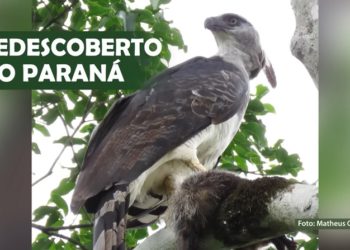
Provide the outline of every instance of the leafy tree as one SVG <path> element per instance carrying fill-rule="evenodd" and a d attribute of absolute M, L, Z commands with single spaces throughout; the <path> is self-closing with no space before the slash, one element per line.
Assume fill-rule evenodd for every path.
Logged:
<path fill-rule="evenodd" d="M 66 195 L 72 191 L 92 132 L 95 127 L 102 119 L 115 100 L 133 91 L 130 90 L 66 90 L 62 91 L 34 90 L 32 94 L 32 111 L 34 140 L 38 132 L 49 138 L 54 122 L 62 121 L 65 134 L 59 138 L 53 138 L 56 143 L 62 144 L 62 149 L 45 175 L 35 181 L 32 185 L 40 185 L 41 181 L 51 174 L 65 150 L 70 150 L 74 153 L 71 162 L 70 174 L 61 180 L 60 184 L 51 192 L 51 197 L 47 204 L 36 208 L 33 212 L 33 227 L 42 231 L 32 243 L 32 249 L 92 249 L 92 218 L 89 214 L 82 212 L 76 225 L 68 225 L 67 220 L 69 209 Z M 136 9 L 129 7 L 132 1 L 120 0 L 73 0 L 68 3 L 62 0 L 34 0 L 33 9 L 33 29 L 40 31 L 46 30 L 55 31 L 61 30 L 78 31 L 143 31 L 159 37 L 163 45 L 163 49 L 159 57 L 154 57 L 152 62 L 144 66 L 147 79 L 166 68 L 165 62 L 169 62 L 171 54 L 168 46 L 174 46 L 180 49 L 186 49 L 180 33 L 176 28 L 171 27 L 170 22 L 164 19 L 161 6 L 167 4 L 170 0 L 151 0 L 150 5 L 142 9 Z M 245 174 L 270 175 L 287 175 L 295 177 L 302 168 L 298 155 L 288 153 L 282 145 L 282 139 L 270 145 L 265 136 L 266 127 L 261 120 L 263 116 L 276 112 L 272 104 L 264 103 L 262 99 L 268 92 L 268 88 L 259 84 L 251 98 L 244 120 L 238 133 L 223 155 L 220 167 Z M 138 241 L 148 236 L 148 231 L 145 229 L 129 230 L 126 237 L 128 247 L 133 247 L 137 245 Z M 34 154 L 40 154 L 41 145 L 33 141 L 32 150 Z M 308 249 L 316 249 L 317 244 L 303 242 L 304 247 Z M 154 224 L 151 228 L 156 229 L 158 225 Z M 63 230 L 70 233 L 63 234 Z"/>

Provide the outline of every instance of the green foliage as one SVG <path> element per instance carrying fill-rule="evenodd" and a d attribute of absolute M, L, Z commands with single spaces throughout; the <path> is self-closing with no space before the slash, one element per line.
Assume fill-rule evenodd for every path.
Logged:
<path fill-rule="evenodd" d="M 67 5 L 62 6 L 62 1 L 58 0 L 51 0 L 47 3 L 39 1 L 34 1 L 33 10 L 33 29 L 43 31 L 53 30 L 88 31 L 98 31 L 102 30 L 109 31 L 142 31 L 157 37 L 163 44 L 162 50 L 159 57 L 155 57 L 149 58 L 147 62 L 140 62 L 144 65 L 149 65 L 145 69 L 146 78 L 149 78 L 166 67 L 162 61 L 169 62 L 171 55 L 168 45 L 176 46 L 181 49 L 186 49 L 185 45 L 179 30 L 170 26 L 170 22 L 164 19 L 163 14 L 162 6 L 170 2 L 170 0 L 154 0 L 150 1 L 150 5 L 143 9 L 134 9 L 130 7 L 128 1 L 122 0 L 73 0 Z M 50 116 L 54 122 L 55 117 L 55 111 Z M 60 97 L 52 97 L 57 99 Z"/>
<path fill-rule="evenodd" d="M 56 212 L 57 211 L 57 207 L 44 206 L 40 206 L 42 207 L 37 208 L 33 213 L 34 216 L 33 221 L 37 221 L 43 218 L 48 215 L 50 215 Z"/>
<path fill-rule="evenodd" d="M 318 248 L 318 237 L 314 235 L 312 235 L 310 240 L 306 241 L 307 240 L 299 240 L 297 241 L 298 245 L 298 250 L 304 249 L 305 250 L 317 250 Z"/>
<path fill-rule="evenodd" d="M 33 243 L 32 246 L 32 250 L 37 250 L 50 249 L 51 245 L 54 245 L 54 242 L 51 240 L 49 238 L 47 234 L 42 233 L 38 235 L 36 239 Z"/>
<path fill-rule="evenodd" d="M 126 236 L 126 243 L 128 247 L 133 248 L 137 246 L 138 241 L 147 237 L 148 235 L 147 228 L 140 228 L 142 229 L 137 229 L 129 230 L 127 235 Z"/>
<path fill-rule="evenodd" d="M 114 101 L 123 95 L 130 94 L 127 90 L 122 92 L 115 90 L 104 91 L 98 90 L 86 91 L 74 90 L 58 91 L 34 90 L 32 94 L 33 134 L 37 132 L 47 137 L 51 137 L 53 124 L 63 124 L 66 131 L 65 135 L 53 139 L 54 143 L 62 144 L 63 149 L 72 148 L 74 155 L 72 161 L 71 172 L 69 176 L 61 181 L 57 188 L 52 191 L 48 204 L 35 209 L 33 213 L 33 221 L 44 221 L 44 225 L 58 227 L 63 225 L 69 210 L 65 196 L 74 189 L 74 184 L 87 147 L 87 143 L 96 124 L 101 121 Z M 73 31 L 97 31 L 101 30 L 112 31 L 143 31 L 158 37 L 163 44 L 163 49 L 159 57 L 152 57 L 146 62 L 142 62 L 145 76 L 149 78 L 167 67 L 163 62 L 169 62 L 171 56 L 169 45 L 184 49 L 186 49 L 179 30 L 170 26 L 170 21 L 164 20 L 162 6 L 171 1 L 167 0 L 152 0 L 145 9 L 131 9 L 127 0 L 75 0 L 62 4 L 66 1 L 56 0 L 50 0 L 46 2 L 33 0 L 33 29 L 40 31 L 68 30 Z M 32 249 L 76 249 L 78 245 L 41 232 L 32 244 Z M 92 235 L 91 228 L 78 228 L 71 232 L 70 237 L 90 249 L 92 248 Z M 148 235 L 146 229 L 131 230 L 127 235 L 128 246 L 135 246 L 139 240 L 144 238 Z M 91 217 L 82 210 L 80 224 L 91 224 Z M 41 154 L 40 145 L 33 141 L 32 149 L 35 154 Z"/>
<path fill-rule="evenodd" d="M 252 97 L 249 104 L 243 121 L 234 139 L 224 153 L 221 160 L 221 167 L 229 170 L 247 173 L 252 173 L 262 175 L 291 175 L 295 177 L 302 168 L 298 155 L 294 154 L 290 154 L 282 146 L 282 140 L 277 141 L 273 146 L 268 145 L 267 139 L 265 135 L 266 129 L 260 117 L 271 113 L 275 113 L 275 109 L 271 104 L 263 103 L 262 100 L 264 96 L 268 93 L 268 88 L 262 85 L 257 85 L 256 92 Z"/>

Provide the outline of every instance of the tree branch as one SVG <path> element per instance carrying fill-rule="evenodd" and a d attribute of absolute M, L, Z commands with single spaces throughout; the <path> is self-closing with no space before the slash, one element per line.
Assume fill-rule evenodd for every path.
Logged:
<path fill-rule="evenodd" d="M 289 233 L 300 231 L 295 222 L 296 219 L 311 218 L 316 218 L 318 207 L 317 187 L 309 184 L 298 184 L 292 184 L 287 188 L 279 192 L 266 204 L 268 213 L 258 220 L 257 225 L 246 225 L 239 233 L 230 230 L 235 227 L 231 223 L 230 218 L 234 212 L 237 204 L 254 204 L 257 197 L 252 197 L 251 201 L 234 199 L 235 208 L 229 207 L 219 209 L 215 216 L 218 218 L 229 218 L 221 222 L 228 224 L 220 228 L 215 228 L 210 223 L 210 233 L 204 237 L 200 239 L 201 249 L 205 250 L 214 249 L 229 249 L 243 247 L 256 244 Z M 149 237 L 133 250 L 146 250 L 150 249 L 157 250 L 172 250 L 176 249 L 176 244 L 178 240 L 174 232 L 171 227 L 166 227 Z M 217 234 L 222 238 L 222 234 L 226 234 L 232 243 L 226 246 L 222 240 L 217 238 Z M 250 210 L 255 211 L 258 207 L 251 206 Z M 225 200 L 225 204 L 229 204 L 230 200 Z"/>
<path fill-rule="evenodd" d="M 66 145 L 64 145 L 60 152 L 53 162 L 47 173 L 34 182 L 33 181 L 32 187 L 36 185 L 42 181 L 53 173 L 53 170 L 59 160 L 63 154 L 68 145 L 67 143 Z M 84 113 L 80 122 L 76 128 L 73 132 L 71 136 L 72 137 L 78 132 L 80 128 L 85 122 L 87 116 L 91 107 L 91 101 L 92 95 L 90 95 L 89 99 L 86 106 Z"/>
<path fill-rule="evenodd" d="M 84 250 L 88 250 L 89 249 L 84 246 L 78 241 L 64 235 L 48 230 L 49 228 L 44 227 L 36 224 L 32 224 L 32 227 L 42 231 L 44 233 L 50 236 L 52 236 L 60 238 L 68 241 Z"/>
<path fill-rule="evenodd" d="M 78 162 L 76 156 L 76 154 L 74 150 L 72 139 L 72 137 L 69 132 L 68 128 L 64 119 L 61 113 L 59 113 L 59 116 L 61 120 L 65 130 L 68 137 L 69 143 L 69 145 L 72 151 L 74 160 L 77 163 Z M 80 127 L 79 125 L 78 127 Z"/>
<path fill-rule="evenodd" d="M 32 222 L 32 227 L 42 230 L 42 229 L 46 231 L 53 231 L 68 230 L 72 230 L 80 228 L 89 228 L 93 227 L 93 224 L 86 224 L 74 225 L 58 227 L 46 227 L 33 223 Z"/>
<path fill-rule="evenodd" d="M 43 30 L 47 29 L 49 27 L 54 23 L 58 21 L 59 19 L 67 14 L 79 1 L 80 0 L 74 0 L 70 1 L 72 2 L 70 6 L 66 6 L 64 10 L 48 22 L 43 28 Z"/>
<path fill-rule="evenodd" d="M 58 161 L 64 152 L 67 146 L 66 144 L 61 150 L 60 152 L 53 162 L 48 172 L 37 180 L 33 182 L 32 187 L 36 185 L 45 179 L 53 173 L 53 170 Z"/>

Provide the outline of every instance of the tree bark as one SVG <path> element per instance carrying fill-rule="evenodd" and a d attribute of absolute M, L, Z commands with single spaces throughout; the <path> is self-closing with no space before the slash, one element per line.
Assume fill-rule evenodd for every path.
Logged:
<path fill-rule="evenodd" d="M 293 37 L 291 41 L 291 50 L 293 55 L 297 58 L 304 64 L 312 78 L 317 88 L 319 84 L 319 79 L 318 75 L 319 69 L 319 23 L 318 0 L 291 0 L 296 19 L 296 29 Z"/>

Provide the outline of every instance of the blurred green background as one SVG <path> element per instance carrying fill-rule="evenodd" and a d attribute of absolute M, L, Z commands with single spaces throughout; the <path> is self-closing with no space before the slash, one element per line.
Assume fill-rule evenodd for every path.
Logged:
<path fill-rule="evenodd" d="M 31 21 L 31 0 L 0 0 L 0 31 L 21 31 L 30 30 L 32 26 Z"/>
<path fill-rule="evenodd" d="M 320 139 L 319 156 L 320 178 L 320 217 L 327 218 L 350 218 L 350 134 L 350 50 L 350 18 L 349 14 L 350 8 L 350 1 L 325 1 L 320 1 L 320 61 Z M 350 230 L 327 231 L 323 230 L 320 235 L 320 249 L 350 249 Z"/>
<path fill-rule="evenodd" d="M 0 218 L 0 249 L 17 250 L 24 250 L 31 249 L 31 108 L 30 91 L 0 90 L 0 195 L 1 199 Z M 0 0 L 0 31 L 22 31 L 31 30 L 31 0 Z"/>
<path fill-rule="evenodd" d="M 0 195 L 1 199 L 0 218 L 0 241 L 1 249 L 6 249 L 10 250 L 21 249 L 25 250 L 30 248 L 31 235 L 30 231 L 31 227 L 31 140 L 31 117 L 30 96 L 28 91 L 18 90 L 19 91 L 9 90 L 2 90 L 0 93 Z"/>

